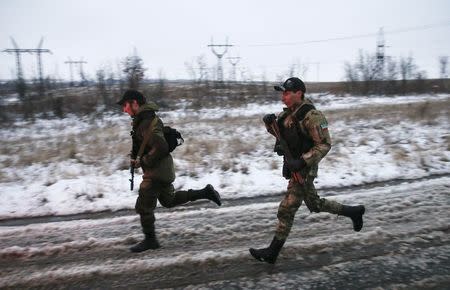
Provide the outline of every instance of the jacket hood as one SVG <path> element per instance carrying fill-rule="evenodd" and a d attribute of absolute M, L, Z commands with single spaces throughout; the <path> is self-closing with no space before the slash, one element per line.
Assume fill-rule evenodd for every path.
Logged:
<path fill-rule="evenodd" d="M 308 98 L 305 97 L 305 98 L 302 104 L 307 104 L 314 105 L 312 101 Z"/>
<path fill-rule="evenodd" d="M 140 106 L 138 114 L 141 112 L 146 111 L 159 111 L 159 106 L 155 103 L 150 101 L 145 104 L 141 106 Z"/>
<path fill-rule="evenodd" d="M 295 108 L 290 109 L 286 107 L 283 108 L 283 111 L 289 112 L 293 112 L 297 110 L 301 107 L 305 105 L 309 105 L 314 106 L 313 102 L 308 98 L 305 97 L 303 101 L 294 107 Z"/>
<path fill-rule="evenodd" d="M 147 119 L 151 119 L 156 115 L 155 112 L 159 110 L 159 108 L 156 104 L 152 102 L 149 102 L 139 107 L 139 111 L 137 113 L 133 118 L 132 116 L 133 122 L 133 127 L 137 127 L 140 123 L 143 120 Z"/>

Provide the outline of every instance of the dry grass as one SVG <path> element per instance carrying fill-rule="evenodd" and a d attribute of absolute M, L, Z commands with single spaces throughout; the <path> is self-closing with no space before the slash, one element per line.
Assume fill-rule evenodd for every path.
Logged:
<path fill-rule="evenodd" d="M 268 156 L 272 156 L 273 143 L 274 139 L 267 134 L 259 117 L 253 117 L 232 117 L 215 120 L 200 120 L 187 117 L 169 124 L 181 130 L 185 138 L 185 144 L 175 150 L 173 154 L 175 160 L 181 164 L 182 171 L 178 170 L 177 175 L 189 176 L 194 178 L 212 170 L 218 168 L 223 171 L 249 173 L 251 165 L 245 160 L 252 160 L 259 151 L 257 158 L 267 158 L 259 152 L 268 152 Z M 90 127 L 89 131 L 58 137 L 35 138 L 25 137 L 17 141 L 0 140 L 0 152 L 3 167 L 15 167 L 19 169 L 36 163 L 48 165 L 68 160 L 87 166 L 92 166 L 105 175 L 111 174 L 115 171 L 127 169 L 129 165 L 128 157 L 131 147 L 131 140 L 128 127 L 112 123 L 102 128 L 96 128 L 94 124 Z M 400 104 L 389 106 L 375 106 L 359 109 L 335 110 L 324 112 L 331 126 L 338 121 L 344 121 L 348 124 L 365 124 L 367 120 L 378 119 L 383 120 L 379 131 L 385 133 L 390 124 L 395 124 L 401 121 L 428 124 L 435 124 L 437 117 L 448 116 L 448 109 L 450 105 L 450 100 L 412 104 Z M 327 156 L 327 162 L 334 162 L 333 158 L 339 155 L 347 147 L 355 147 L 369 144 L 370 140 L 364 139 L 348 141 L 349 130 L 357 130 L 351 127 L 331 132 L 333 144 L 332 153 Z M 401 162 L 410 158 L 405 150 L 397 144 L 398 140 L 393 139 L 386 142 L 395 160 Z M 0 182 L 6 182 L 21 176 L 6 176 L 0 169 Z M 443 136 L 443 144 L 447 144 L 447 151 L 450 151 L 450 134 Z M 278 161 L 269 161 L 268 166 L 272 169 L 278 169 Z M 356 131 L 353 133 L 364 135 L 365 128 L 361 128 L 362 132 Z M 239 134 L 237 130 L 244 132 L 253 132 L 249 134 Z M 51 185 L 54 181 L 48 179 L 47 184 Z M 349 143 L 354 141 L 358 144 Z"/>
<path fill-rule="evenodd" d="M 225 172 L 241 172 L 245 174 L 249 174 L 249 167 L 241 162 L 243 157 L 253 154 L 262 144 L 254 141 L 262 138 L 253 138 L 249 139 L 245 133 L 236 137 L 236 130 L 250 131 L 252 132 L 261 125 L 259 118 L 237 117 L 230 117 L 217 120 L 205 120 L 191 119 L 188 117 L 181 122 L 169 124 L 180 129 L 185 139 L 185 143 L 174 151 L 173 155 L 175 160 L 190 164 L 188 170 L 190 174 L 178 173 L 184 175 L 196 175 L 203 171 L 209 171 L 210 168 L 217 168 Z M 267 134 L 262 129 L 260 134 Z M 187 131 L 185 126 L 188 124 Z"/>
<path fill-rule="evenodd" d="M 391 152 L 394 159 L 395 160 L 400 163 L 403 162 L 407 161 L 409 158 L 408 151 L 401 147 L 396 145 L 394 145 L 392 146 L 389 147 L 391 148 L 387 149 Z"/>
<path fill-rule="evenodd" d="M 448 108 L 450 108 L 450 98 L 442 101 L 406 104 L 395 104 L 388 106 L 374 105 L 369 107 L 353 109 L 347 109 L 331 110 L 326 112 L 326 117 L 330 123 L 340 120 L 355 121 L 369 119 L 383 119 L 389 122 L 410 121 L 421 121 L 430 125 L 434 124 L 436 117 L 446 113 L 448 117 Z"/>
<path fill-rule="evenodd" d="M 13 167 L 18 169 L 27 167 L 34 164 L 52 165 L 69 160 L 88 166 L 94 166 L 102 173 L 109 174 L 118 169 L 128 168 L 128 159 L 127 155 L 130 150 L 131 144 L 126 132 L 120 132 L 115 127 L 107 128 L 98 128 L 92 127 L 89 132 L 81 132 L 77 134 L 50 136 L 43 138 L 37 138 L 25 137 L 16 141 L 0 140 L 0 156 L 3 157 L 2 164 L 4 168 Z M 0 182 L 8 182 L 18 177 L 16 176 L 7 178 L 5 175 L 0 173 Z M 119 159 L 119 162 L 115 162 L 116 166 L 104 166 L 113 162 L 111 161 Z M 55 181 L 45 181 L 50 184 Z"/>

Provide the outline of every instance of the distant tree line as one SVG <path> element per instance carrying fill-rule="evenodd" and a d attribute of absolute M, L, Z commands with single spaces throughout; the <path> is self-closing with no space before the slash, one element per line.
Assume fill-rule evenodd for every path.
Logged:
<path fill-rule="evenodd" d="M 397 94 L 435 92 L 449 92 L 448 82 L 444 79 L 448 79 L 448 56 L 443 56 L 439 57 L 439 61 L 440 81 L 431 83 L 426 81 L 427 77 L 426 71 L 420 69 L 416 64 L 412 56 L 396 58 L 391 57 L 381 58 L 375 54 L 371 54 L 360 51 L 358 58 L 354 63 L 346 62 L 344 70 L 345 70 L 346 92 L 353 94 L 360 94 L 364 95 L 371 94 Z"/>
<path fill-rule="evenodd" d="M 0 84 L 0 96 L 10 96 L 16 94 L 19 102 L 5 103 L 0 98 L 0 120 L 5 121 L 18 116 L 32 120 L 35 116 L 64 118 L 68 113 L 85 114 L 108 112 L 120 109 L 115 104 L 126 89 L 138 89 L 162 107 L 177 107 L 183 99 L 184 104 L 193 108 L 199 108 L 207 106 L 232 106 L 251 101 L 262 102 L 278 99 L 278 95 L 274 93 L 265 76 L 257 77 L 263 81 L 255 81 L 256 78 L 249 69 L 240 68 L 240 81 L 233 80 L 219 82 L 214 80 L 214 70 L 208 67 L 205 56 L 198 56 L 194 61 L 185 63 L 186 69 L 190 77 L 189 81 L 172 81 L 169 86 L 163 72 L 159 71 L 157 80 L 150 80 L 145 78 L 146 69 L 142 59 L 135 52 L 119 62 L 115 71 L 109 66 L 98 69 L 93 80 L 85 75 L 80 75 L 81 81 L 77 83 L 65 82 L 47 77 L 42 84 L 38 78 L 27 81 L 22 79 Z M 380 62 L 376 55 L 360 52 L 358 59 L 353 63 L 345 62 L 345 83 L 308 83 L 309 92 L 327 91 L 336 93 L 365 94 L 398 94 L 449 91 L 448 66 L 448 57 L 439 57 L 441 79 L 432 82 L 426 79 L 426 72 L 418 68 L 412 56 L 397 59 L 387 58 Z M 277 76 L 277 82 L 293 75 L 304 76 L 309 68 L 303 64 L 297 62 L 287 68 L 286 72 Z"/>
<path fill-rule="evenodd" d="M 145 79 L 146 69 L 142 59 L 136 52 L 119 62 L 115 71 L 109 66 L 102 67 L 96 71 L 94 80 L 85 75 L 80 76 L 80 82 L 65 82 L 47 77 L 44 83 L 44 89 L 38 87 L 39 80 L 24 81 L 23 79 L 0 84 L 0 96 L 18 96 L 18 101 L 7 103 L 0 98 L 0 120 L 6 121 L 20 117 L 30 120 L 36 118 L 63 118 L 69 114 L 100 114 L 104 112 L 117 111 L 121 109 L 115 104 L 126 89 L 139 89 L 152 100 L 162 107 L 178 107 L 181 100 L 186 101 L 182 104 L 195 108 L 219 105 L 227 106 L 236 103 L 246 102 L 251 98 L 262 102 L 273 97 L 272 91 L 268 93 L 266 81 L 260 82 L 251 81 L 252 75 L 247 73 L 248 81 L 244 83 L 233 81 L 223 82 L 212 81 L 204 57 L 198 57 L 197 62 L 198 66 L 186 66 L 192 77 L 192 81 L 173 81 L 168 87 L 163 71 L 159 71 L 158 78 L 154 80 Z"/>

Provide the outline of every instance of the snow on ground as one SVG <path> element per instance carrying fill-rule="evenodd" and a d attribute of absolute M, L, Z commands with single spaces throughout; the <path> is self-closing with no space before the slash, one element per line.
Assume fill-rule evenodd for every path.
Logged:
<path fill-rule="evenodd" d="M 0 219 L 26 216 L 57 215 L 133 208 L 141 175 L 135 173 L 135 190 L 131 192 L 128 185 L 129 173 L 126 168 L 129 143 L 129 117 L 111 114 L 98 119 L 89 117 L 80 118 L 72 117 L 60 120 L 38 120 L 34 123 L 18 122 L 8 129 L 0 129 L 2 147 L 0 175 Z M 378 96 L 358 97 L 317 96 L 312 95 L 318 109 L 323 110 L 329 119 L 333 143 L 333 148 L 320 164 L 319 177 L 316 181 L 318 188 L 355 185 L 398 178 L 413 178 L 450 172 L 449 123 L 448 114 L 438 114 L 434 120 L 401 120 L 382 118 L 337 118 L 330 121 L 329 113 L 340 111 L 362 110 L 376 105 L 415 104 L 449 100 L 450 95 L 382 97 Z M 177 173 L 176 188 L 200 188 L 211 182 L 227 199 L 273 194 L 284 190 L 287 181 L 281 177 L 281 158 L 271 151 L 275 139 L 266 133 L 261 121 L 263 114 L 281 111 L 281 102 L 263 104 L 249 104 L 245 107 L 201 109 L 197 111 L 179 110 L 160 113 L 166 123 L 179 129 L 187 141 L 174 152 Z"/>
<path fill-rule="evenodd" d="M 424 95 L 398 96 L 393 97 L 377 96 L 371 96 L 367 97 L 359 96 L 338 96 L 330 94 L 325 95 L 319 94 L 314 94 L 306 96 L 314 102 L 320 110 L 327 110 L 346 109 L 351 108 L 353 109 L 373 105 L 410 104 L 420 102 L 445 100 L 449 98 L 448 94 Z M 233 108 L 212 108 L 196 110 L 192 109 L 181 109 L 166 113 L 171 118 L 177 118 L 189 116 L 195 116 L 201 119 L 218 119 L 226 117 L 247 117 L 265 113 L 266 112 L 280 112 L 280 102 L 262 104 L 256 103 L 250 103 L 243 107 Z"/>

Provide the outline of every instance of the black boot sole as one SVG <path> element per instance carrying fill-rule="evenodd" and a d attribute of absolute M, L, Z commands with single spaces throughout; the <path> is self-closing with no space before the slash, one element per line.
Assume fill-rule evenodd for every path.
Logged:
<path fill-rule="evenodd" d="M 206 189 L 210 191 L 211 193 L 209 197 L 209 199 L 215 203 L 219 206 L 221 206 L 221 198 L 219 194 L 210 183 L 206 187 Z"/>
<path fill-rule="evenodd" d="M 155 250 L 159 248 L 160 248 L 160 246 L 158 242 L 157 244 L 153 244 L 149 246 L 145 247 L 138 244 L 129 248 L 130 252 L 137 253 L 143 252 L 149 250 Z"/>
<path fill-rule="evenodd" d="M 157 247 L 152 247 L 144 249 L 139 249 L 129 248 L 130 252 L 137 253 L 143 252 L 149 250 L 155 250 L 161 247 L 159 246 Z"/>
<path fill-rule="evenodd" d="M 249 251 L 252 256 L 257 260 L 261 262 L 265 262 L 271 264 L 275 264 L 276 260 L 271 259 L 267 259 L 261 256 L 256 252 L 258 250 L 256 249 L 250 248 Z"/>
<path fill-rule="evenodd" d="M 363 216 L 365 212 L 365 208 L 363 205 L 360 213 L 360 216 L 361 222 L 359 227 L 359 223 L 358 222 L 358 227 L 355 227 L 355 223 L 356 224 L 353 219 L 352 217 L 352 221 L 354 225 L 354 231 L 358 232 L 361 231 L 361 230 L 363 226 Z"/>

